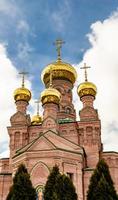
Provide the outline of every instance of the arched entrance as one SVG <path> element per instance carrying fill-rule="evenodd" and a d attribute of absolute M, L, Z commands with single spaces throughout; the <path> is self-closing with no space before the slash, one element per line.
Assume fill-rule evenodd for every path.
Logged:
<path fill-rule="evenodd" d="M 37 200 L 41 200 L 45 199 L 43 197 L 44 186 L 47 180 L 47 178 L 49 174 L 49 169 L 46 164 L 40 161 L 39 162 L 38 161 L 32 169 L 31 172 L 31 179 L 33 184 L 36 189 L 37 195 Z"/>

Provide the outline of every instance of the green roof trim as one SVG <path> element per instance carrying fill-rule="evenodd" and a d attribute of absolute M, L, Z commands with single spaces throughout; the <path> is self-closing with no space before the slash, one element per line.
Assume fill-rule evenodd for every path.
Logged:
<path fill-rule="evenodd" d="M 61 124 L 67 123 L 74 122 L 76 121 L 70 118 L 65 118 L 64 119 L 60 119 L 59 118 L 58 123 Z"/>

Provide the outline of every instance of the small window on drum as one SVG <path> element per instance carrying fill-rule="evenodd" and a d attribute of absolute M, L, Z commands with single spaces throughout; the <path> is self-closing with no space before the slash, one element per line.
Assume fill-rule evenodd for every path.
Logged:
<path fill-rule="evenodd" d="M 70 108 L 66 108 L 66 112 L 67 114 L 71 114 L 71 109 Z"/>
<path fill-rule="evenodd" d="M 68 88 L 67 93 L 71 93 L 71 89 L 69 89 Z"/>

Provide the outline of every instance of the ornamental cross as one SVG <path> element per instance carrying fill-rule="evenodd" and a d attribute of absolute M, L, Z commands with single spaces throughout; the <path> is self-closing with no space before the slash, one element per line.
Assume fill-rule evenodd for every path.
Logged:
<path fill-rule="evenodd" d="M 24 87 L 25 77 L 28 73 L 28 72 L 23 71 L 19 73 L 22 77 L 22 87 Z"/>
<path fill-rule="evenodd" d="M 36 100 L 35 102 L 37 106 L 37 115 L 39 115 L 39 106 L 40 100 Z"/>
<path fill-rule="evenodd" d="M 58 58 L 58 61 L 61 60 L 61 52 L 62 44 L 66 43 L 62 40 L 61 39 L 57 39 L 54 43 L 54 44 L 56 47 L 57 54 Z"/>
<path fill-rule="evenodd" d="M 87 69 L 92 67 L 86 65 L 86 63 L 84 63 L 84 67 L 79 68 L 82 69 L 86 70 L 85 71 L 85 81 L 88 81 L 87 76 Z"/>

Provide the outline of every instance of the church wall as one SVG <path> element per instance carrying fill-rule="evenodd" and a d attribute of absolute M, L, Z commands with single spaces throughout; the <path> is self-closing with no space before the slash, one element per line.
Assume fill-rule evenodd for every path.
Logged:
<path fill-rule="evenodd" d="M 26 143 L 27 145 L 29 141 L 28 130 L 28 126 L 21 125 L 17 126 L 14 126 L 6 128 L 8 129 L 8 131 L 10 138 L 10 159 L 13 157 L 17 149 L 18 149 L 26 145 Z"/>
<path fill-rule="evenodd" d="M 5 173 L 7 174 L 3 173 L 0 173 L 0 200 L 6 200 L 6 197 L 9 191 L 9 189 L 12 183 L 12 174 L 8 173 L 10 174 Z"/>
<path fill-rule="evenodd" d="M 75 184 L 76 191 L 78 195 L 79 200 L 83 200 L 83 175 L 82 173 L 83 163 L 71 163 L 73 162 L 69 163 L 69 162 L 65 160 L 63 163 L 63 169 L 64 173 L 65 173 L 72 179 L 74 186 Z M 69 176 L 70 174 L 71 176 L 71 177 Z"/>
<path fill-rule="evenodd" d="M 0 173 L 9 173 L 10 172 L 9 169 L 9 158 L 3 158 L 1 159 L 0 160 Z"/>
<path fill-rule="evenodd" d="M 118 153 L 116 152 L 103 152 L 102 156 L 105 160 L 109 167 L 110 173 L 116 189 L 116 190 L 118 194 Z"/>
<path fill-rule="evenodd" d="M 42 125 L 32 125 L 34 126 L 30 126 L 28 130 L 29 136 L 29 142 L 30 142 L 39 136 L 42 131 L 43 133 Z"/>
<path fill-rule="evenodd" d="M 101 136 L 100 122 L 99 120 L 97 121 L 82 121 L 78 122 L 78 135 L 79 145 L 83 147 L 85 151 L 87 163 L 87 167 L 95 168 L 97 163 L 99 160 L 100 152 L 102 151 Z"/>
<path fill-rule="evenodd" d="M 85 170 L 84 168 L 83 175 L 83 187 L 84 199 L 82 200 L 86 200 L 88 188 L 90 181 L 90 179 L 94 170 L 95 169 L 86 168 Z"/>
<path fill-rule="evenodd" d="M 56 164 L 59 166 L 61 174 L 62 173 L 72 175 L 73 182 L 75 186 L 80 200 L 83 200 L 83 190 L 82 188 L 83 184 L 82 173 L 83 163 L 83 159 L 81 154 L 72 154 L 74 153 L 58 150 L 54 150 L 50 151 L 44 151 L 40 152 L 40 151 L 33 152 L 28 152 L 18 156 L 14 158 L 13 162 L 13 166 L 14 172 L 12 173 L 15 173 L 15 171 L 20 163 L 24 163 L 28 169 L 28 170 L 31 175 L 31 179 L 33 183 L 33 184 L 36 188 L 38 185 L 44 185 L 47 179 L 47 175 L 48 176 L 51 168 Z"/>
<path fill-rule="evenodd" d="M 77 123 L 75 122 L 70 122 L 68 123 L 60 124 L 59 127 L 60 136 L 62 136 L 67 139 L 70 140 L 70 141 L 75 143 L 78 144 L 78 136 L 77 127 Z"/>

